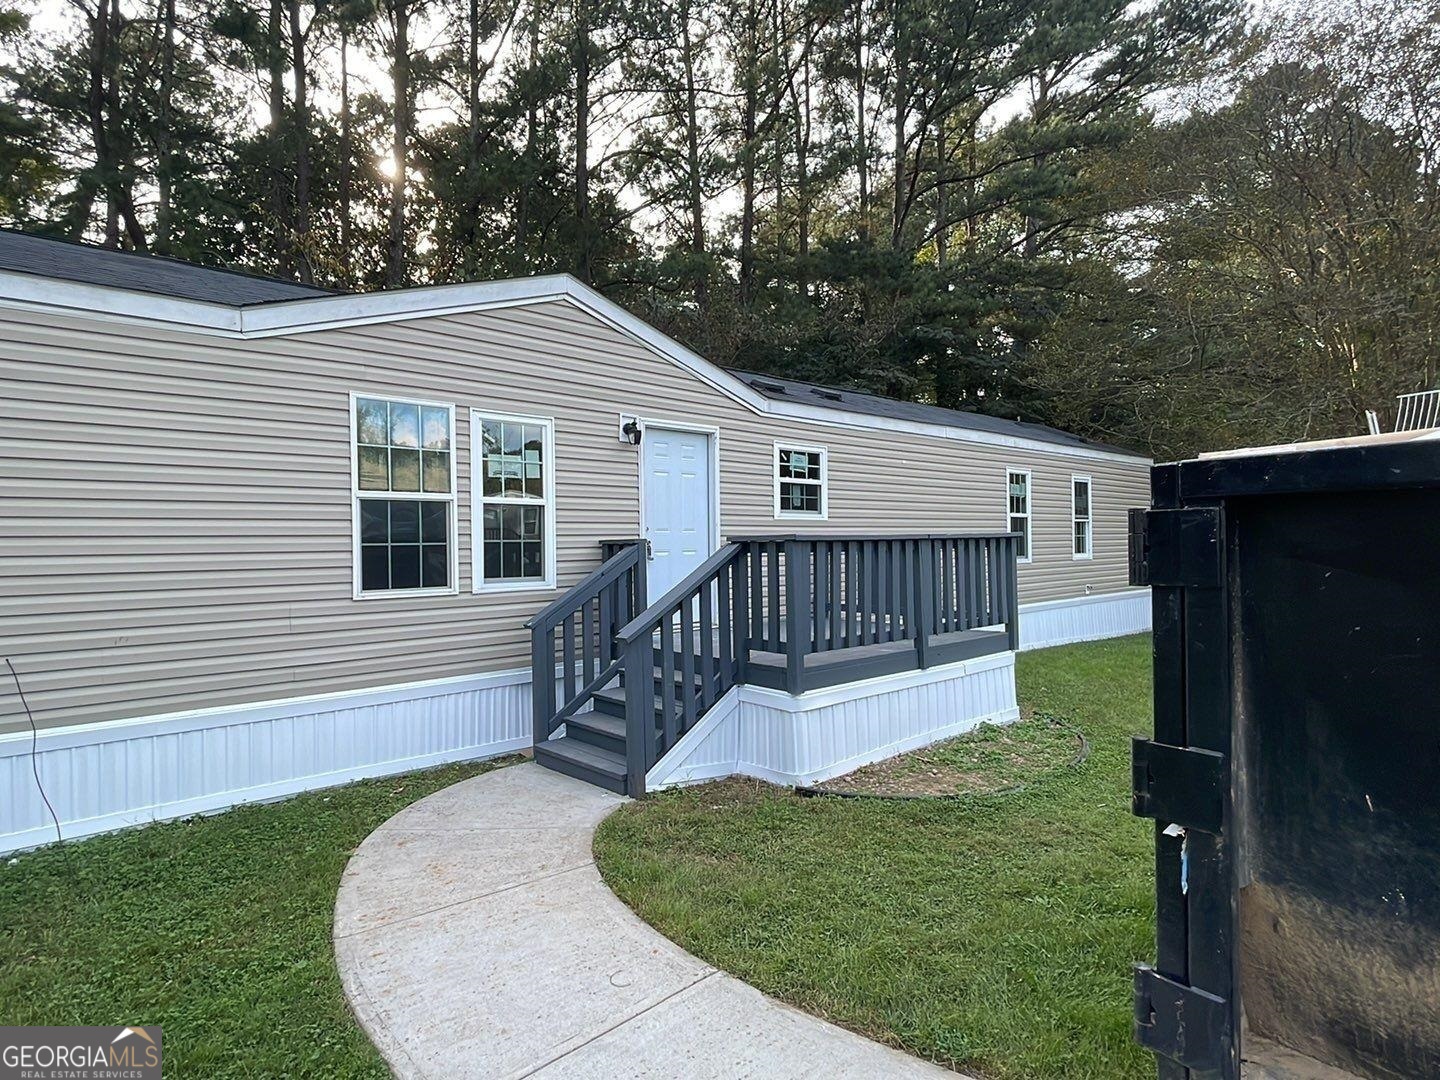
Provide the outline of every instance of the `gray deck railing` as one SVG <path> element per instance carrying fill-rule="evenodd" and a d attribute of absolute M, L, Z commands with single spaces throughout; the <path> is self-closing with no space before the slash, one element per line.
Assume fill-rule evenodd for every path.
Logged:
<path fill-rule="evenodd" d="M 618 630 L 616 638 L 627 683 L 626 708 L 629 791 L 643 793 L 645 773 L 684 735 L 720 696 L 745 679 L 753 654 L 782 654 L 785 688 L 796 695 L 807 688 L 807 658 L 828 651 L 899 642 L 913 643 L 915 666 L 926 668 L 947 634 L 1004 626 L 1010 649 L 1018 645 L 1018 602 L 1016 582 L 1016 534 L 874 537 L 757 536 L 733 539 L 654 604 Z"/>
<path fill-rule="evenodd" d="M 725 545 L 617 634 L 618 647 L 623 651 L 626 686 L 626 745 L 629 792 L 643 794 L 645 774 L 727 690 L 743 678 L 744 660 L 748 650 L 745 617 L 748 605 L 748 587 L 743 564 L 748 545 L 732 543 Z"/>
<path fill-rule="evenodd" d="M 531 630 L 532 676 L 532 709 L 535 744 L 545 742 L 564 720 L 581 709 L 594 693 L 613 681 L 620 671 L 621 653 L 615 637 L 618 630 L 646 608 L 646 569 L 642 543 L 635 540 L 601 540 L 603 564 L 543 610 L 527 626 Z M 557 662 L 560 666 L 559 687 L 554 676 Z"/>

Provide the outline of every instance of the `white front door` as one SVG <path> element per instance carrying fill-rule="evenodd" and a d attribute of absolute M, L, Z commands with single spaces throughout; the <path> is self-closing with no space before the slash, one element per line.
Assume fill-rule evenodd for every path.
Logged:
<path fill-rule="evenodd" d="M 642 440 L 644 538 L 648 541 L 650 557 L 647 570 L 648 598 L 652 604 L 712 554 L 714 502 L 710 435 L 651 426 L 646 426 Z"/>

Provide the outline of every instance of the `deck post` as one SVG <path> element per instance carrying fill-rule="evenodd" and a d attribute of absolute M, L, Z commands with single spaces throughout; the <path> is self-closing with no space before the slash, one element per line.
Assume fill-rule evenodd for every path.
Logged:
<path fill-rule="evenodd" d="M 631 614 L 632 619 L 647 609 L 649 604 L 647 578 L 649 555 L 649 544 L 647 540 L 641 539 L 635 543 L 636 559 L 633 572 L 634 608 Z"/>
<path fill-rule="evenodd" d="M 1004 574 L 1007 586 L 1007 611 L 1008 617 L 1006 625 L 1009 649 L 1018 653 L 1020 646 L 1021 621 L 1019 607 L 1017 541 L 1012 537 L 1002 542 L 1002 556 L 1004 560 Z"/>
<path fill-rule="evenodd" d="M 654 696 L 653 690 L 654 646 L 652 635 L 646 632 L 625 644 L 626 704 L 626 743 L 627 793 L 636 799 L 645 793 L 645 778 L 655 751 Z"/>
<path fill-rule="evenodd" d="M 930 662 L 929 653 L 929 637 L 935 630 L 935 541 L 928 539 L 916 540 L 916 610 L 918 615 L 915 642 L 918 666 L 922 669 L 928 668 Z"/>
<path fill-rule="evenodd" d="M 799 695 L 803 689 L 804 659 L 808 651 L 811 622 L 809 544 L 795 539 L 785 541 L 785 616 L 786 688 L 791 695 Z"/>
<path fill-rule="evenodd" d="M 532 633 L 531 666 L 532 672 L 532 708 L 533 746 L 549 740 L 549 722 L 555 712 L 555 665 L 552 627 L 535 627 Z"/>

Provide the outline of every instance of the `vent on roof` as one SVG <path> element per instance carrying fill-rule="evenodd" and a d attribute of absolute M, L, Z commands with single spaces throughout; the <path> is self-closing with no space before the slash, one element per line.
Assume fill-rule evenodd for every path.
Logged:
<path fill-rule="evenodd" d="M 750 384 L 755 388 L 768 393 L 785 394 L 787 389 L 782 385 L 759 379 L 753 379 Z"/>
<path fill-rule="evenodd" d="M 812 388 L 811 392 L 815 395 L 829 400 L 839 402 L 843 400 L 841 393 L 833 390 L 817 388 Z"/>

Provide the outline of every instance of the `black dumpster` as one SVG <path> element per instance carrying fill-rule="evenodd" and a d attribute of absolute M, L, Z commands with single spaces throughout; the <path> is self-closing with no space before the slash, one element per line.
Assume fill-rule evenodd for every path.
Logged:
<path fill-rule="evenodd" d="M 1156 1053 L 1162 1078 L 1440 1077 L 1440 442 L 1410 442 L 1194 460 L 1153 469 L 1151 510 L 1131 512 L 1131 580 L 1153 587 L 1155 738 L 1135 740 L 1133 763 L 1134 810 L 1156 821 L 1157 959 L 1135 972 L 1135 1037 Z"/>

